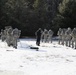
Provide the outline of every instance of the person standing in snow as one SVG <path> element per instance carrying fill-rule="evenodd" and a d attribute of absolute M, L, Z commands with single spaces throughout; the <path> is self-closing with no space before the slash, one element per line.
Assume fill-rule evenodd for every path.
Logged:
<path fill-rule="evenodd" d="M 9 29 L 8 27 L 7 33 L 6 42 L 8 46 L 11 46 L 13 38 L 13 35 L 11 34 L 13 29 L 10 27 Z"/>
<path fill-rule="evenodd" d="M 46 29 L 44 29 L 44 41 L 46 44 L 48 37 L 48 30 Z"/>
<path fill-rule="evenodd" d="M 5 36 L 4 31 L 5 30 L 1 29 L 1 34 L 0 32 L 2 42 L 5 41 Z"/>
<path fill-rule="evenodd" d="M 71 37 L 72 39 L 71 33 L 72 31 L 70 27 L 69 26 L 65 33 L 66 39 L 65 37 L 65 42 L 66 46 L 69 46 L 70 48 L 71 44 Z"/>
<path fill-rule="evenodd" d="M 61 33 L 62 39 L 62 43 L 60 44 L 64 45 L 65 43 L 64 44 L 66 37 L 65 33 L 67 31 L 65 30 L 67 29 L 63 28 Z"/>
<path fill-rule="evenodd" d="M 48 32 L 48 36 L 47 39 L 49 43 L 51 41 L 52 44 L 52 37 L 54 32 L 50 29 Z"/>
<path fill-rule="evenodd" d="M 62 30 L 60 27 L 57 33 L 58 37 L 59 37 L 58 44 L 60 44 L 62 40 L 62 34 L 61 36 Z"/>
<path fill-rule="evenodd" d="M 71 42 L 72 40 L 72 48 L 75 48 L 76 50 L 76 28 L 74 28 L 71 33 L 72 38 Z"/>
<path fill-rule="evenodd" d="M 14 29 L 13 29 L 12 33 L 13 37 L 12 41 L 13 39 L 12 45 L 13 43 L 13 47 L 17 49 L 17 41 L 18 43 L 17 39 L 18 40 L 20 35 L 20 31 L 16 28 Z"/>
<path fill-rule="evenodd" d="M 36 37 L 36 45 L 40 46 L 40 42 L 41 38 L 42 30 L 40 27 L 35 33 Z"/>

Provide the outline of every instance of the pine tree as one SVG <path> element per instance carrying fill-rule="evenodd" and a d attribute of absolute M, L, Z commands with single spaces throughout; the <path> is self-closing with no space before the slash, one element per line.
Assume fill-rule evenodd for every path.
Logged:
<path fill-rule="evenodd" d="M 61 4 L 59 6 L 59 12 L 57 16 L 54 20 L 54 23 L 58 25 L 60 27 L 66 27 L 64 28 L 68 27 L 72 27 L 71 28 L 75 27 L 76 23 L 76 13 L 75 15 L 76 11 L 76 0 L 63 0 Z"/>

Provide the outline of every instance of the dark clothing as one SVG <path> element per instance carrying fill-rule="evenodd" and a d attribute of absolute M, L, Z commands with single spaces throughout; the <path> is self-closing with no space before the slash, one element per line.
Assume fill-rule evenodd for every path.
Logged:
<path fill-rule="evenodd" d="M 39 30 L 37 30 L 35 34 L 36 34 L 36 43 L 39 47 L 40 43 L 41 37 L 41 32 L 42 32 L 40 28 Z"/>

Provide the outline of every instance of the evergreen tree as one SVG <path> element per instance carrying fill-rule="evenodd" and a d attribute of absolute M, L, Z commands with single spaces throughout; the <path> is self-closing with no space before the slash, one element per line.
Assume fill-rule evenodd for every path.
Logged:
<path fill-rule="evenodd" d="M 68 27 L 72 27 L 71 28 L 75 27 L 76 23 L 76 13 L 75 15 L 76 11 L 76 0 L 63 0 L 63 1 L 59 6 L 59 12 L 57 16 L 54 20 L 54 24 L 57 24 L 59 28 L 60 27 L 66 27 L 64 28 Z"/>
<path fill-rule="evenodd" d="M 8 25 L 13 27 L 13 28 L 17 27 L 18 29 L 22 30 L 22 34 L 23 36 L 28 35 L 34 35 L 35 31 L 39 28 L 45 29 L 44 28 L 48 29 L 53 28 L 55 27 L 52 25 L 53 20 L 56 15 L 57 11 L 57 8 L 61 0 L 1 0 L 0 5 L 1 12 L 0 13 L 0 29 L 4 28 L 5 26 L 9 26 Z"/>

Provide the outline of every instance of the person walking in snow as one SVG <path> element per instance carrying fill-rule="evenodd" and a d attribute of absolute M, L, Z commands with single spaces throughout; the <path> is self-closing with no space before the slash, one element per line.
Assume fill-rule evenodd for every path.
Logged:
<path fill-rule="evenodd" d="M 40 42 L 41 38 L 42 30 L 40 27 L 35 33 L 36 37 L 36 45 L 40 46 Z"/>

